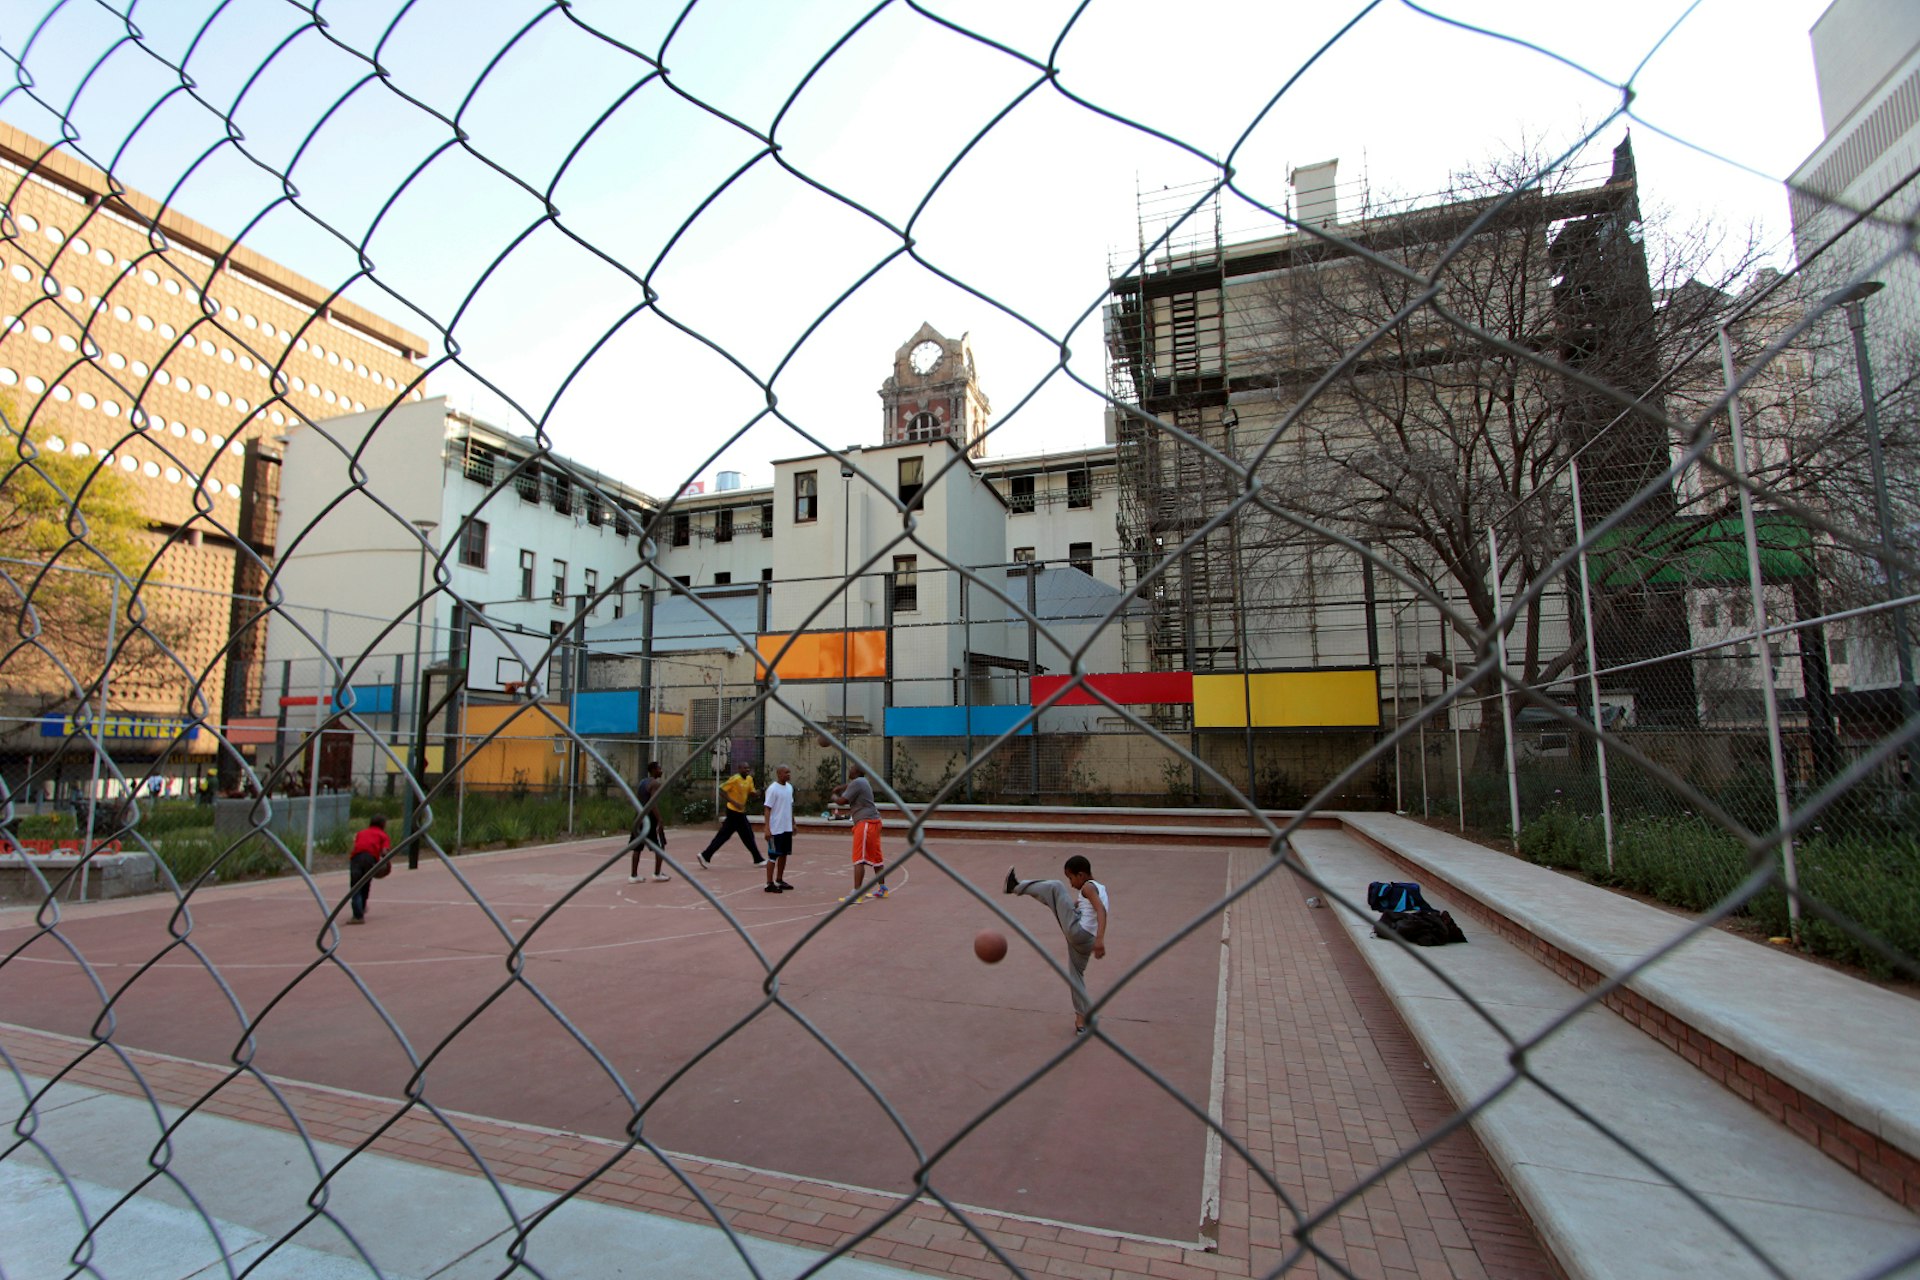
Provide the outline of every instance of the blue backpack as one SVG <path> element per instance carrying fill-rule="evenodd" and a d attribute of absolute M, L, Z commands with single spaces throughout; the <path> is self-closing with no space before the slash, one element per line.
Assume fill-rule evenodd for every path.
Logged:
<path fill-rule="evenodd" d="M 1429 909 L 1418 884 L 1410 882 L 1370 882 L 1367 892 L 1367 903 L 1370 909 L 1384 913 L 1404 913 Z"/>

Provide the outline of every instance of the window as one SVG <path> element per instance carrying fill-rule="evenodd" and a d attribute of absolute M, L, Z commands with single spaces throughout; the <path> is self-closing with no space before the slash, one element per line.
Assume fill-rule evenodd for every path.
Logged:
<path fill-rule="evenodd" d="M 796 472 L 794 479 L 794 519 L 796 523 L 812 522 L 818 518 L 818 473 L 814 471 Z"/>
<path fill-rule="evenodd" d="M 908 440 L 921 441 L 936 439 L 945 435 L 938 418 L 932 412 L 921 412 L 912 417 L 908 426 L 907 436 Z"/>
<path fill-rule="evenodd" d="M 623 540 L 629 536 L 631 529 L 626 509 L 622 507 L 616 507 L 613 519 L 614 531 L 617 537 Z"/>
<path fill-rule="evenodd" d="M 690 544 L 691 536 L 691 524 L 689 515 L 683 513 L 673 516 L 672 537 L 672 546 L 686 546 Z"/>
<path fill-rule="evenodd" d="M 535 577 L 537 565 L 537 554 L 531 550 L 522 550 L 519 554 L 520 578 L 519 596 L 523 599 L 533 599 L 535 592 Z"/>
<path fill-rule="evenodd" d="M 923 471 L 924 459 L 920 457 L 901 458 L 898 463 L 898 487 L 899 499 L 903 506 L 910 510 L 916 507 L 923 488 Z"/>
<path fill-rule="evenodd" d="M 495 478 L 495 452 L 483 445 L 469 441 L 464 461 L 464 471 L 466 478 L 486 486 L 492 486 Z"/>
<path fill-rule="evenodd" d="M 690 575 L 674 575 L 673 581 L 681 587 L 685 588 L 690 586 Z"/>
<path fill-rule="evenodd" d="M 1830 638 L 1828 642 L 1829 658 L 1830 662 L 1837 665 L 1845 665 L 1849 663 L 1848 648 L 1848 641 L 1843 638 Z"/>
<path fill-rule="evenodd" d="M 459 562 L 465 566 L 484 569 L 487 563 L 488 526 L 486 522 L 471 518 L 462 529 Z"/>
<path fill-rule="evenodd" d="M 585 512 L 587 523 L 592 526 L 599 526 L 605 523 L 605 509 L 601 499 L 597 493 L 589 492 L 585 498 Z"/>
<path fill-rule="evenodd" d="M 550 478 L 550 496 L 552 508 L 557 512 L 563 514 L 571 514 L 573 505 L 572 485 L 567 476 L 555 473 Z"/>
<path fill-rule="evenodd" d="M 1068 558 L 1070 566 L 1090 575 L 1092 574 L 1092 544 L 1088 542 L 1075 542 L 1070 545 Z"/>
<path fill-rule="evenodd" d="M 567 578 L 567 565 L 565 561 L 556 559 L 553 563 L 553 573 L 551 601 L 555 607 L 564 607 L 566 602 Z"/>
<path fill-rule="evenodd" d="M 590 568 L 583 571 L 584 585 L 583 589 L 587 600 L 586 609 L 589 614 L 596 613 L 598 607 L 596 599 L 598 592 L 598 571 Z"/>
<path fill-rule="evenodd" d="M 538 503 L 540 499 L 540 473 L 538 468 L 529 466 L 519 471 L 514 480 L 514 488 L 523 502 Z"/>
<path fill-rule="evenodd" d="M 760 512 L 760 521 L 761 537 L 770 539 L 773 535 L 774 505 L 771 501 L 761 505 Z"/>
<path fill-rule="evenodd" d="M 714 522 L 714 538 L 716 542 L 730 542 L 733 538 L 734 512 L 732 508 L 723 508 L 715 511 Z"/>
<path fill-rule="evenodd" d="M 1033 510 L 1033 476 L 1014 476 L 1011 482 L 1013 489 L 1012 496 L 1007 499 L 1007 505 L 1012 507 L 1014 515 L 1025 515 Z"/>
<path fill-rule="evenodd" d="M 1091 479 L 1089 469 L 1082 467 L 1068 472 L 1068 504 L 1070 508 L 1089 508 L 1092 504 Z"/>
<path fill-rule="evenodd" d="M 730 585 L 732 581 L 731 573 L 726 571 L 715 572 L 714 579 L 714 585 Z"/>
<path fill-rule="evenodd" d="M 613 618 L 616 622 L 624 617 L 624 592 L 618 592 L 612 598 Z"/>
<path fill-rule="evenodd" d="M 1018 564 L 1033 564 L 1033 547 L 1014 547 L 1013 552 L 1013 563 Z"/>
<path fill-rule="evenodd" d="M 892 592 L 894 612 L 917 612 L 917 557 L 909 555 L 893 557 Z"/>
<path fill-rule="evenodd" d="M 761 569 L 760 574 L 760 581 L 770 583 L 773 579 L 773 571 L 771 567 L 766 567 Z"/>

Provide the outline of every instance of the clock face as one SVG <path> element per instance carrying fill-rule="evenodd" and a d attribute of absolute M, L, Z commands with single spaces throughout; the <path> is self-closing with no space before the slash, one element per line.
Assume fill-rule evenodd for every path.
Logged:
<path fill-rule="evenodd" d="M 909 354 L 909 363 L 914 372 L 922 376 L 928 375 L 938 367 L 944 356 L 943 348 L 936 342 L 929 340 L 916 345 Z"/>

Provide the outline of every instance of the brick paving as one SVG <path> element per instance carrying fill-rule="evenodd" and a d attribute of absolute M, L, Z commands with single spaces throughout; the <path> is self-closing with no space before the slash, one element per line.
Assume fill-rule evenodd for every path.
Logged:
<path fill-rule="evenodd" d="M 679 1156 L 674 1171 L 645 1150 L 627 1150 L 615 1142 L 465 1116 L 452 1117 L 461 1136 L 500 1180 L 706 1224 L 713 1218 L 678 1176 L 696 1185 L 735 1231 L 812 1247 L 833 1248 L 926 1274 L 989 1278 L 1009 1275 L 1006 1262 L 1028 1275 L 1110 1280 L 1196 1280 L 1267 1275 L 1488 1280 L 1555 1275 L 1556 1271 L 1470 1132 L 1452 1134 L 1383 1176 L 1377 1173 L 1420 1135 L 1444 1122 L 1453 1108 L 1363 961 L 1328 913 L 1307 908 L 1304 884 L 1281 872 L 1257 887 L 1232 910 L 1223 1124 L 1279 1185 L 1279 1196 L 1229 1148 L 1223 1157 L 1218 1245 L 1214 1250 L 969 1210 L 964 1223 L 937 1203 L 913 1202 L 896 1214 L 897 1197 Z M 478 1172 L 459 1140 L 426 1111 L 339 1090 L 275 1081 L 311 1137 L 458 1172 Z M 147 1088 L 161 1100 L 279 1129 L 294 1128 L 282 1105 L 257 1081 L 212 1066 L 127 1050 Z M 21 1070 L 123 1094 L 141 1086 L 112 1053 L 99 1049 L 76 1063 L 83 1042 L 5 1026 L 0 1039 Z M 1232 854 L 1236 885 L 1265 865 L 1264 852 Z"/>

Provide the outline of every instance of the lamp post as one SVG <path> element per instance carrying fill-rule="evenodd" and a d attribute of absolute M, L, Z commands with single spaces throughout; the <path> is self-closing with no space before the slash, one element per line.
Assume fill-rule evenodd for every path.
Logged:
<path fill-rule="evenodd" d="M 1839 304 L 1847 314 L 1861 396 L 1881 548 L 1878 557 L 1887 580 L 1888 600 L 1898 601 L 1903 593 L 1899 570 L 1893 555 L 1894 531 L 1884 471 L 1883 453 L 1865 331 L 1864 302 L 1885 286 L 1880 281 L 1863 281 L 1827 297 L 1822 306 Z M 1904 608 L 1896 604 L 1891 610 L 1898 684 L 1903 719 L 1910 720 L 1920 713 L 1920 697 L 1916 696 Z"/>
<path fill-rule="evenodd" d="M 433 519 L 415 519 L 410 522 L 418 532 L 421 543 L 417 577 L 412 677 L 415 730 L 408 758 L 408 774 L 416 792 L 421 790 L 422 769 L 421 758 L 424 748 L 425 720 L 422 702 L 425 686 L 421 673 L 426 564 L 430 547 L 428 537 L 439 525 Z M 416 796 L 410 794 L 403 815 L 402 844 L 406 846 L 408 869 L 418 869 L 418 845 L 413 840 L 416 827 Z"/>

